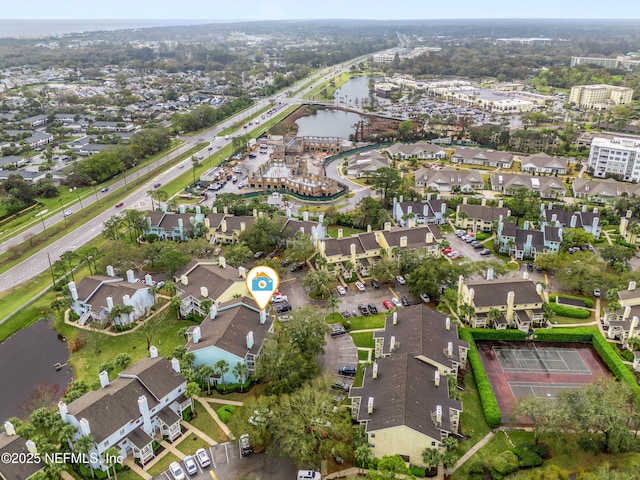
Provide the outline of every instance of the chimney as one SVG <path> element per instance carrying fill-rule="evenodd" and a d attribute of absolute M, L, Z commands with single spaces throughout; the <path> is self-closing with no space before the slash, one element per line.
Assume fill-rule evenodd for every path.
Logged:
<path fill-rule="evenodd" d="M 570 228 L 576 228 L 577 221 L 577 217 L 575 214 L 571 216 L 570 223 Z"/>
<path fill-rule="evenodd" d="M 101 371 L 99 375 L 99 377 L 101 388 L 105 388 L 106 387 L 110 384 L 108 372 L 106 371 Z"/>
<path fill-rule="evenodd" d="M 343 238 L 343 229 L 341 228 L 339 228 L 337 232 L 337 238 Z"/>
<path fill-rule="evenodd" d="M 188 285 L 188 279 L 187 275 L 182 275 L 180 279 L 180 282 L 184 285 Z"/>
<path fill-rule="evenodd" d="M 452 342 L 448 342 L 447 347 L 447 357 L 450 358 L 453 356 L 453 344 Z"/>
<path fill-rule="evenodd" d="M 503 208 L 504 206 L 504 200 L 502 199 L 501 198 L 498 202 L 498 208 Z"/>
<path fill-rule="evenodd" d="M 436 408 L 436 423 L 437 425 L 441 425 L 442 423 L 442 407 L 439 405 L 437 405 Z"/>
<path fill-rule="evenodd" d="M 524 221 L 523 228 L 525 230 L 529 230 L 529 221 Z"/>
<path fill-rule="evenodd" d="M 267 315 L 266 314 L 266 310 L 260 310 L 260 324 L 264 324 L 266 323 L 266 319 Z"/>
<path fill-rule="evenodd" d="M 394 311 L 392 315 L 393 321 L 393 325 L 397 325 L 397 318 L 398 314 L 397 311 Z"/>
<path fill-rule="evenodd" d="M 288 218 L 291 218 L 292 214 L 292 211 L 290 207 L 287 207 L 285 213 Z"/>
<path fill-rule="evenodd" d="M 505 318 L 510 324 L 513 320 L 514 316 L 514 311 L 515 295 L 514 291 L 509 291 L 507 297 L 507 306 Z"/>
<path fill-rule="evenodd" d="M 529 273 L 528 271 L 524 271 L 522 277 L 523 279 L 528 280 L 529 280 Z"/>
<path fill-rule="evenodd" d="M 142 417 L 143 423 L 142 427 L 145 432 L 150 435 L 152 434 L 153 430 L 151 422 L 151 418 L 147 399 L 145 395 L 141 395 L 138 399 L 138 405 L 140 413 Z"/>
<path fill-rule="evenodd" d="M 67 404 L 63 401 L 62 400 L 58 402 L 58 411 L 60 416 L 65 423 L 67 418 L 68 410 Z M 6 429 L 6 422 L 5 424 L 5 431 Z"/>
<path fill-rule="evenodd" d="M 246 345 L 248 350 L 252 349 L 252 348 L 254 344 L 254 338 L 253 333 L 254 332 L 250 331 L 249 332 L 246 336 Z"/>
<path fill-rule="evenodd" d="M 481 205 L 484 207 L 486 206 L 487 200 L 484 196 L 481 201 Z"/>
<path fill-rule="evenodd" d="M 77 301 L 78 299 L 78 294 L 77 289 L 75 285 L 75 282 L 70 282 L 69 284 L 69 288 L 71 296 L 74 301 Z"/>
<path fill-rule="evenodd" d="M 425 240 L 426 244 L 432 244 L 434 241 L 434 237 L 432 233 L 431 232 L 427 232 L 429 233 L 426 233 L 426 237 Z"/>
<path fill-rule="evenodd" d="M 242 266 L 241 266 L 239 267 L 238 268 L 238 277 L 245 278 L 246 278 L 246 268 Z"/>
<path fill-rule="evenodd" d="M 246 230 L 246 222 L 242 221 L 241 223 L 240 221 L 240 231 L 243 232 Z"/>
<path fill-rule="evenodd" d="M 130 300 L 130 296 L 128 295 L 123 295 L 122 300 L 123 305 L 129 305 L 131 304 Z"/>
<path fill-rule="evenodd" d="M 626 213 L 626 218 L 632 218 L 632 212 L 633 214 L 632 210 L 627 210 Z"/>
<path fill-rule="evenodd" d="M 91 430 L 89 422 L 85 417 L 81 418 L 79 422 L 80 430 L 82 436 L 88 436 L 91 434 Z"/>
<path fill-rule="evenodd" d="M 410 205 L 408 206 L 407 207 L 407 215 L 409 215 L 413 213 L 412 210 L 412 206 Z"/>
<path fill-rule="evenodd" d="M 227 231 L 227 222 L 225 218 L 221 223 L 221 231 L 224 233 L 228 232 Z"/>
<path fill-rule="evenodd" d="M 395 336 L 391 336 L 390 339 L 390 352 L 391 352 L 395 351 L 396 347 L 396 343 Z"/>
<path fill-rule="evenodd" d="M 37 446 L 36 446 L 35 442 L 31 440 L 27 440 L 25 443 L 27 449 L 30 454 L 34 455 L 34 456 L 38 454 Z"/>
<path fill-rule="evenodd" d="M 186 213 L 186 209 L 185 205 L 181 204 L 180 206 L 179 204 L 179 212 L 180 214 L 184 214 Z"/>
<path fill-rule="evenodd" d="M 212 213 L 215 214 L 219 213 L 218 212 L 217 206 L 216 208 L 215 205 L 212 209 Z"/>
<path fill-rule="evenodd" d="M 374 405 L 374 397 L 368 397 L 367 410 L 369 415 L 373 413 Z"/>
<path fill-rule="evenodd" d="M 214 320 L 216 318 L 217 314 L 217 307 L 215 303 L 216 302 L 212 303 L 209 313 L 211 320 Z"/>
<path fill-rule="evenodd" d="M 412 218 L 408 220 L 408 227 L 410 228 L 414 228 L 416 227 L 416 223 L 415 219 Z"/>
<path fill-rule="evenodd" d="M 180 231 L 182 231 L 184 227 L 184 223 L 182 218 L 179 218 L 178 221 L 178 227 Z M 185 212 L 180 212 L 183 213 Z"/>
<path fill-rule="evenodd" d="M 631 314 L 631 306 L 626 306 L 624 309 L 623 315 L 623 319 L 625 320 L 629 318 Z"/>
<path fill-rule="evenodd" d="M 226 268 L 226 261 L 225 257 L 221 256 L 220 255 L 218 260 L 220 268 Z"/>
<path fill-rule="evenodd" d="M 201 286 L 200 289 L 200 295 L 205 298 L 208 297 L 208 288 L 204 286 Z"/>
<path fill-rule="evenodd" d="M 13 424 L 9 421 L 6 421 L 4 424 L 4 428 L 7 436 L 11 436 L 16 435 L 15 428 Z M 65 404 L 63 402 L 59 402 L 61 403 Z M 65 407 L 66 409 L 66 404 Z"/>
<path fill-rule="evenodd" d="M 148 286 L 152 286 L 153 284 L 153 280 L 151 275 L 150 274 L 146 274 L 145 277 L 145 284 Z"/>
<path fill-rule="evenodd" d="M 198 204 L 197 206 L 196 204 L 195 211 L 197 215 L 201 214 L 201 208 Z"/>
<path fill-rule="evenodd" d="M 378 366 L 377 362 L 375 362 L 373 363 L 372 372 L 372 377 L 373 379 L 377 379 L 378 375 Z"/>
<path fill-rule="evenodd" d="M 447 331 L 450 331 L 451 327 L 451 322 L 450 317 L 447 316 L 445 319 L 445 327 Z"/>
<path fill-rule="evenodd" d="M 630 281 L 628 285 L 628 290 L 631 291 L 635 290 L 636 288 L 636 282 L 634 281 Z"/>
<path fill-rule="evenodd" d="M 384 230 L 386 231 L 390 231 L 391 229 L 391 223 L 389 222 L 385 222 L 384 225 Z"/>
<path fill-rule="evenodd" d="M 494 273 L 494 269 L 493 268 L 489 268 L 487 271 L 486 276 L 486 280 L 493 280 Z"/>
<path fill-rule="evenodd" d="M 210 221 L 210 217 L 209 219 L 208 217 L 204 219 L 204 224 L 207 229 L 209 229 L 211 226 Z"/>
<path fill-rule="evenodd" d="M 177 373 L 181 373 L 181 369 L 179 360 L 175 357 L 171 359 L 171 365 L 173 370 Z"/>
<path fill-rule="evenodd" d="M 223 212 L 226 216 L 228 213 L 228 208 L 225 204 L 225 206 L 223 206 Z M 255 208 L 254 211 L 255 213 Z"/>
<path fill-rule="evenodd" d="M 299 229 L 300 233 L 304 235 L 305 233 L 305 231 L 304 226 L 300 226 Z M 313 227 L 312 228 L 313 230 Z"/>
<path fill-rule="evenodd" d="M 126 273 L 128 283 L 135 283 L 135 278 L 134 273 L 130 268 Z"/>
<path fill-rule="evenodd" d="M 438 370 L 436 370 L 434 374 L 434 383 L 436 387 L 440 385 L 440 374 Z"/>
<path fill-rule="evenodd" d="M 252 212 L 253 217 L 258 217 L 258 212 L 256 208 L 254 208 Z"/>
<path fill-rule="evenodd" d="M 303 214 L 303 219 L 305 222 L 309 221 L 309 215 L 308 211 L 304 211 Z"/>
<path fill-rule="evenodd" d="M 149 349 L 150 354 L 150 358 L 158 358 L 158 348 L 152 345 Z"/>
<path fill-rule="evenodd" d="M 107 272 L 107 276 L 112 277 L 116 276 L 115 275 L 115 272 L 113 266 L 109 265 L 106 268 Z"/>
<path fill-rule="evenodd" d="M 407 236 L 404 236 L 400 237 L 400 242 L 399 246 L 402 248 L 406 248 L 408 243 Z"/>
<path fill-rule="evenodd" d="M 367 227 L 367 233 L 371 233 L 372 232 L 372 228 L 370 224 L 368 224 Z"/>
<path fill-rule="evenodd" d="M 192 339 L 194 344 L 200 343 L 199 342 L 201 338 L 201 330 L 199 326 L 196 326 L 193 331 L 193 335 Z"/>

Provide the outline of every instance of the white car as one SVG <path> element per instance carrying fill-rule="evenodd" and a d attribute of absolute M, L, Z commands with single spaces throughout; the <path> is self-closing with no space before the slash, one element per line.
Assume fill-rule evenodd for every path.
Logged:
<path fill-rule="evenodd" d="M 322 478 L 320 473 L 312 470 L 299 470 L 297 474 L 297 480 L 321 480 Z"/>
<path fill-rule="evenodd" d="M 425 293 L 424 293 L 420 295 L 421 300 L 425 303 L 430 303 L 430 297 Z"/>
<path fill-rule="evenodd" d="M 186 470 L 189 475 L 194 475 L 198 473 L 198 468 L 194 459 L 191 455 L 188 455 L 184 457 L 183 462 Z"/>
<path fill-rule="evenodd" d="M 67 210 L 65 211 L 64 212 L 64 217 L 65 217 L 69 216 L 73 214 L 73 210 Z"/>
<path fill-rule="evenodd" d="M 358 281 L 355 284 L 356 288 L 361 292 L 364 292 L 365 290 L 365 286 L 362 282 Z"/>
<path fill-rule="evenodd" d="M 344 287 L 340 285 L 336 287 L 337 292 L 341 295 L 346 295 L 346 291 L 345 287 Z"/>
<path fill-rule="evenodd" d="M 183 469 L 182 468 L 178 462 L 172 462 L 169 466 L 169 471 L 174 479 L 175 480 L 186 480 L 186 476 Z"/>
<path fill-rule="evenodd" d="M 396 277 L 396 281 L 401 285 L 407 284 L 406 283 L 406 281 L 404 277 L 400 275 L 399 275 L 397 276 Z"/>
<path fill-rule="evenodd" d="M 396 297 L 392 297 L 391 301 L 396 307 L 400 307 L 402 305 L 401 301 L 397 298 Z"/>
<path fill-rule="evenodd" d="M 202 468 L 204 468 L 210 465 L 210 460 L 204 448 L 199 448 L 195 453 L 195 457 Z"/>
<path fill-rule="evenodd" d="M 285 295 L 280 294 L 276 294 L 272 297 L 271 302 L 274 303 L 281 303 L 286 302 L 288 301 L 288 297 Z"/>

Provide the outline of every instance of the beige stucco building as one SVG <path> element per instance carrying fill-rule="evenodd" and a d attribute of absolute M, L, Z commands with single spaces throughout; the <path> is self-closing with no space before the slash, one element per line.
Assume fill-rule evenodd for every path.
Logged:
<path fill-rule="evenodd" d="M 615 105 L 625 105 L 631 103 L 633 94 L 633 89 L 631 88 L 601 84 L 597 85 L 581 85 L 572 87 L 570 92 L 569 101 L 582 108 L 599 109 L 605 109 Z"/>

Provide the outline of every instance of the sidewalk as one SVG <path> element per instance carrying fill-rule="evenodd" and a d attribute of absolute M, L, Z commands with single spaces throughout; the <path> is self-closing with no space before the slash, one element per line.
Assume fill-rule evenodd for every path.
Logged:
<path fill-rule="evenodd" d="M 486 436 L 477 443 L 469 450 L 457 461 L 455 466 L 450 470 L 450 474 L 454 472 L 459 468 L 482 447 L 492 439 L 496 432 L 490 431 Z"/>
<path fill-rule="evenodd" d="M 232 434 L 230 430 L 225 423 L 221 421 L 219 417 L 215 411 L 210 405 L 208 399 L 201 397 L 195 396 L 194 399 L 199 401 L 225 434 L 226 434 L 228 438 L 232 439 L 236 438 Z"/>

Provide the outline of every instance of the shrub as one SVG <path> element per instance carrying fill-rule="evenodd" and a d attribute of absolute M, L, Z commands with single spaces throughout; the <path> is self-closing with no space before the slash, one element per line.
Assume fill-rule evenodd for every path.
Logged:
<path fill-rule="evenodd" d="M 472 331 L 469 329 L 461 329 L 460 337 L 469 343 L 470 347 L 468 354 L 468 360 L 473 372 L 480 397 L 486 422 L 492 428 L 499 426 L 502 419 L 500 410 L 494 393 L 492 389 L 487 375 L 484 369 L 474 341 L 473 334 L 477 330 Z"/>
<path fill-rule="evenodd" d="M 513 452 L 517 455 L 519 462 L 519 466 L 522 468 L 527 468 L 540 466 L 542 463 L 542 458 L 536 453 L 532 451 L 525 446 L 520 445 L 513 449 Z"/>
<path fill-rule="evenodd" d="M 216 412 L 222 421 L 226 424 L 230 419 L 234 412 L 235 414 L 236 407 L 232 405 L 223 405 L 223 406 L 217 409 Z"/>
<path fill-rule="evenodd" d="M 69 347 L 68 347 L 71 353 L 74 353 L 80 350 L 86 345 L 86 341 L 84 339 L 81 335 L 77 335 L 73 337 L 69 343 Z"/>
<path fill-rule="evenodd" d="M 620 352 L 620 356 L 625 360 L 630 361 L 628 362 L 633 362 L 634 358 L 634 353 L 629 350 L 624 350 Z"/>
<path fill-rule="evenodd" d="M 491 235 L 490 233 L 478 232 L 475 237 L 477 241 L 483 241 L 489 238 Z"/>
<path fill-rule="evenodd" d="M 560 304 L 554 303 L 548 303 L 549 307 L 552 311 L 558 315 L 566 317 L 582 319 L 586 319 L 590 316 L 590 312 L 582 308 L 568 306 Z"/>
<path fill-rule="evenodd" d="M 541 459 L 545 459 L 550 458 L 550 449 L 547 445 L 542 443 L 536 444 L 523 444 L 527 449 L 537 454 Z"/>
<path fill-rule="evenodd" d="M 519 468 L 519 460 L 516 454 L 510 451 L 504 451 L 493 459 L 493 462 L 490 466 L 490 474 L 492 479 L 500 480 L 505 476 L 518 470 Z"/>
<path fill-rule="evenodd" d="M 410 474 L 415 476 L 421 478 L 425 477 L 426 473 L 425 468 L 416 466 L 410 466 L 409 469 Z"/>
<path fill-rule="evenodd" d="M 526 340 L 527 333 L 516 329 L 504 330 L 482 329 L 465 329 L 468 330 L 474 340 L 479 341 L 494 341 L 501 340 L 522 341 Z"/>
<path fill-rule="evenodd" d="M 593 346 L 612 372 L 619 380 L 624 381 L 633 387 L 636 392 L 640 392 L 640 388 L 636 382 L 635 377 L 631 371 L 624 365 L 615 351 L 615 347 L 610 344 L 600 333 L 593 335 Z"/>

